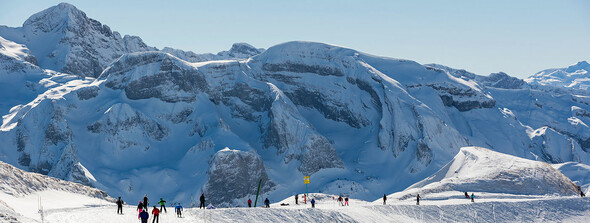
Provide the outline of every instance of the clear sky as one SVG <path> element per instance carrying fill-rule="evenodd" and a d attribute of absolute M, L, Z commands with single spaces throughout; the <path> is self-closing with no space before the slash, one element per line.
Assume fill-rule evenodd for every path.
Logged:
<path fill-rule="evenodd" d="M 72 0 L 68 2 L 85 12 L 90 17 L 110 26 L 113 31 L 139 36 L 149 45 L 161 48 L 165 46 L 202 53 L 228 50 L 233 42 L 246 42 L 258 47 L 266 48 L 279 43 L 295 40 L 317 41 L 349 47 L 364 52 L 377 55 L 415 60 L 420 63 L 437 63 L 474 72 L 483 75 L 500 71 L 523 78 L 543 69 L 555 67 L 564 67 L 582 60 L 590 60 L 590 0 L 506 0 L 484 1 L 471 0 L 455 1 L 422 1 L 366 0 L 362 1 L 342 0 L 244 0 L 240 1 L 220 0 L 214 1 L 182 0 L 150 0 L 136 1 L 114 0 L 86 1 Z M 0 0 L 0 25 L 19 26 L 32 14 L 62 2 L 50 0 Z"/>

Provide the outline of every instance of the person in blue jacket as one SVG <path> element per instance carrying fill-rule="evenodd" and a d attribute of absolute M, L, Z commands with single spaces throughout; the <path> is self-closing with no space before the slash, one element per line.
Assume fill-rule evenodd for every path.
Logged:
<path fill-rule="evenodd" d="M 177 217 L 181 218 L 182 216 L 182 212 L 183 208 L 179 202 L 177 206 L 175 206 L 175 211 L 177 215 Z"/>
<path fill-rule="evenodd" d="M 149 218 L 149 214 L 146 211 L 146 209 L 143 209 L 141 213 L 139 215 L 142 223 L 147 223 Z"/>

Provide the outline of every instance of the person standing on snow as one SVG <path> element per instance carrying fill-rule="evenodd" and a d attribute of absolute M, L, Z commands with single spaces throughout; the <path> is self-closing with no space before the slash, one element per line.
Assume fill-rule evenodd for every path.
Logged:
<path fill-rule="evenodd" d="M 250 198 L 249 198 L 247 202 L 248 204 L 249 209 L 252 205 L 252 202 Z"/>
<path fill-rule="evenodd" d="M 200 197 L 200 210 L 201 208 L 205 209 L 206 208 L 205 203 L 205 199 L 204 192 Z"/>
<path fill-rule="evenodd" d="M 471 197 L 471 202 L 474 202 L 474 194 L 472 192 Z"/>
<path fill-rule="evenodd" d="M 146 209 L 147 211 L 148 207 L 148 201 L 147 194 L 145 194 L 143 200 L 144 209 Z"/>
<path fill-rule="evenodd" d="M 153 217 L 153 219 L 152 223 L 158 222 L 159 223 L 159 215 L 160 211 L 156 206 L 155 204 L 153 207 L 152 213 Z"/>
<path fill-rule="evenodd" d="M 161 198 L 160 197 L 160 201 L 157 203 L 161 205 L 160 211 L 163 210 L 164 210 L 165 213 L 167 213 L 167 211 L 165 205 L 166 201 Z"/>
<path fill-rule="evenodd" d="M 177 215 L 177 217 L 182 218 L 182 212 L 183 208 L 179 202 L 178 205 L 175 206 L 175 211 Z"/>
<path fill-rule="evenodd" d="M 470 195 L 469 197 L 468 192 L 464 192 L 465 198 L 470 198 Z"/>
<path fill-rule="evenodd" d="M 139 203 L 137 207 L 138 214 L 138 218 L 140 218 L 140 215 L 144 208 L 144 206 L 142 202 L 143 201 L 139 201 Z"/>
<path fill-rule="evenodd" d="M 121 197 L 118 197 L 118 200 L 116 201 L 117 207 L 117 214 L 123 214 L 122 210 L 122 206 L 124 203 L 121 199 Z"/>
<path fill-rule="evenodd" d="M 417 202 L 417 204 L 418 206 L 421 198 L 419 194 L 418 194 L 416 198 Z"/>
<path fill-rule="evenodd" d="M 265 202 L 264 200 L 265 206 L 266 208 L 270 208 L 270 202 L 268 198 L 266 198 Z"/>
<path fill-rule="evenodd" d="M 383 205 L 386 205 L 386 202 L 387 198 L 385 193 L 383 196 Z"/>
<path fill-rule="evenodd" d="M 337 200 L 340 205 L 340 206 L 344 206 L 342 202 L 343 200 L 343 199 L 340 195 Z"/>
<path fill-rule="evenodd" d="M 348 206 L 348 197 L 347 197 L 345 198 L 344 199 L 344 205 Z"/>
<path fill-rule="evenodd" d="M 147 223 L 149 218 L 149 214 L 147 213 L 145 209 L 143 209 L 141 213 L 140 212 L 139 216 L 141 220 L 141 223 Z"/>
<path fill-rule="evenodd" d="M 313 208 L 315 208 L 315 203 L 316 203 L 314 198 L 313 197 L 311 201 L 312 207 Z"/>
<path fill-rule="evenodd" d="M 298 193 L 297 195 L 296 193 L 295 198 L 296 205 L 298 205 Z"/>

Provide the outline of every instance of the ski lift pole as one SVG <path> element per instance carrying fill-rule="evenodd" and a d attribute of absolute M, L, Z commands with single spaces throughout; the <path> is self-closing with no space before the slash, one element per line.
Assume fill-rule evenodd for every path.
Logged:
<path fill-rule="evenodd" d="M 255 207 L 257 206 L 257 202 L 259 194 L 262 181 L 262 179 L 260 179 L 256 195 L 254 206 Z"/>
<path fill-rule="evenodd" d="M 304 176 L 304 183 L 306 186 L 306 194 L 304 200 L 305 205 L 306 203 L 306 202 L 308 198 L 309 194 L 308 196 L 308 185 L 310 182 L 310 177 L 308 176 Z"/>

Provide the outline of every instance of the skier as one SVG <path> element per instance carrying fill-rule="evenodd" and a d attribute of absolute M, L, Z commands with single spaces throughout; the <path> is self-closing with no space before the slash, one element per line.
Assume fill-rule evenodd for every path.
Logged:
<path fill-rule="evenodd" d="M 160 204 L 161 208 L 160 207 L 161 211 L 163 209 L 166 214 L 167 212 L 165 205 L 166 201 L 161 198 L 160 197 L 160 201 L 157 203 Z"/>
<path fill-rule="evenodd" d="M 340 206 L 344 206 L 342 202 L 343 200 L 341 196 L 339 196 L 337 200 L 340 205 Z"/>
<path fill-rule="evenodd" d="M 313 208 L 315 208 L 315 200 L 313 197 L 311 201 L 312 207 Z"/>
<path fill-rule="evenodd" d="M 145 194 L 143 200 L 143 204 L 146 210 L 148 209 L 148 201 L 147 194 Z"/>
<path fill-rule="evenodd" d="M 153 219 L 152 223 L 157 222 L 159 223 L 159 215 L 160 211 L 156 206 L 155 204 L 153 207 L 152 213 L 153 217 Z"/>
<path fill-rule="evenodd" d="M 465 198 L 468 198 L 469 200 L 470 196 L 469 197 L 468 192 L 463 193 L 465 194 Z"/>
<path fill-rule="evenodd" d="M 175 206 L 175 211 L 177 215 L 177 217 L 182 218 L 182 212 L 183 208 L 179 202 L 178 205 Z"/>
<path fill-rule="evenodd" d="M 347 196 L 345 199 L 345 206 L 349 206 L 348 202 L 349 198 Z"/>
<path fill-rule="evenodd" d="M 471 202 L 474 202 L 474 194 L 472 192 L 471 197 Z"/>
<path fill-rule="evenodd" d="M 252 205 L 252 202 L 250 198 L 249 198 L 247 202 L 248 204 L 249 209 Z"/>
<path fill-rule="evenodd" d="M 140 212 L 139 216 L 141 220 L 141 223 L 147 223 L 149 216 L 149 215 L 144 208 L 141 213 Z"/>
<path fill-rule="evenodd" d="M 418 194 L 416 198 L 417 200 L 417 204 L 418 206 L 421 198 L 419 194 Z"/>
<path fill-rule="evenodd" d="M 266 198 L 264 202 L 265 203 L 265 207 L 268 208 L 270 208 L 270 202 L 268 198 Z"/>
<path fill-rule="evenodd" d="M 385 193 L 383 196 L 383 205 L 386 205 L 386 202 L 387 198 Z"/>
<path fill-rule="evenodd" d="M 298 193 L 297 195 L 296 193 L 295 198 L 296 205 L 298 205 Z"/>
<path fill-rule="evenodd" d="M 139 203 L 137 207 L 138 214 L 138 218 L 140 218 L 141 212 L 143 211 L 144 207 L 143 203 L 141 202 L 143 201 L 139 201 Z"/>
<path fill-rule="evenodd" d="M 577 188 L 580 193 L 581 198 L 582 197 L 585 197 L 585 193 L 582 191 L 581 186 L 577 186 Z"/>
<path fill-rule="evenodd" d="M 205 203 L 205 199 L 204 192 L 200 197 L 200 210 L 201 208 L 205 209 L 206 208 Z"/>
<path fill-rule="evenodd" d="M 122 206 L 124 203 L 121 199 L 121 197 L 118 197 L 118 200 L 116 201 L 117 207 L 117 214 L 123 214 L 122 210 Z"/>

